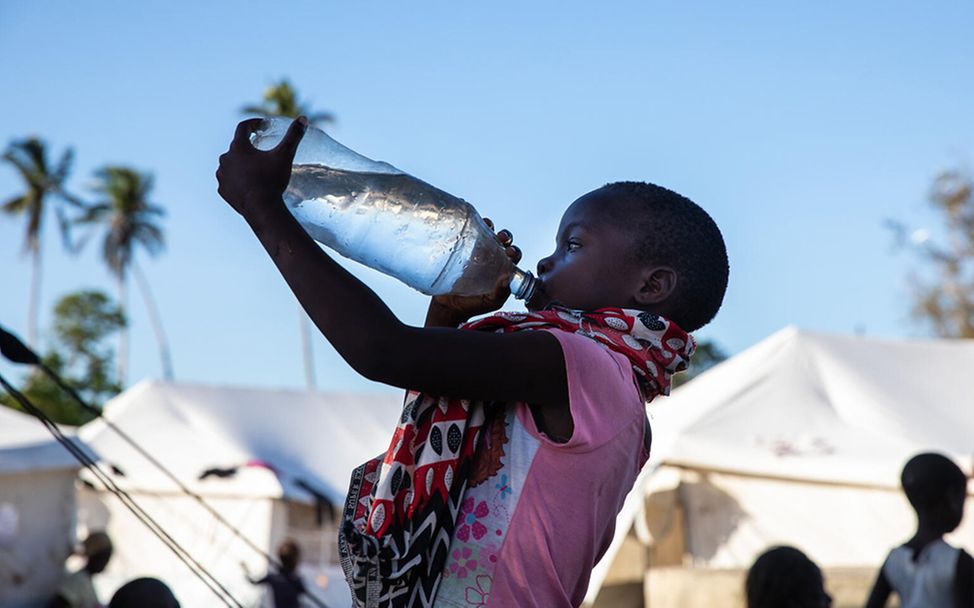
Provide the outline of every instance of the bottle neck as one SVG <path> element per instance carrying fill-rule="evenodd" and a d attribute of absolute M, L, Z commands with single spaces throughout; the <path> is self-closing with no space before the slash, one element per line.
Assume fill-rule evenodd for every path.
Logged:
<path fill-rule="evenodd" d="M 515 267 L 513 274 L 510 281 L 510 290 L 513 296 L 518 300 L 527 301 L 533 296 L 537 285 L 537 281 L 533 274 Z"/>

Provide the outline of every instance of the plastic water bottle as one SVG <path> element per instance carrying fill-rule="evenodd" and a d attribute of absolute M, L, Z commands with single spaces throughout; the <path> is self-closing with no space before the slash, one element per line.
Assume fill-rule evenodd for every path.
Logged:
<path fill-rule="evenodd" d="M 535 287 L 535 276 L 515 267 L 490 229 L 472 205 L 383 162 L 371 160 L 338 143 L 318 128 L 309 126 L 296 152 L 290 180 L 284 195 L 285 204 L 304 229 L 316 240 L 343 255 L 396 278 L 427 295 L 479 295 L 491 292 L 500 276 L 511 274 L 511 294 L 522 300 L 530 299 Z M 252 144 L 260 150 L 271 149 L 279 143 L 291 122 L 284 118 L 270 118 L 252 136 Z"/>

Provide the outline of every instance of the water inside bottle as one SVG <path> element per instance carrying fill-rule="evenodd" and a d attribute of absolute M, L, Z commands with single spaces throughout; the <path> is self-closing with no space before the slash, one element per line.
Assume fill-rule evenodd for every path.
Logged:
<path fill-rule="evenodd" d="M 499 276 L 514 270 L 513 265 L 480 217 L 468 203 L 405 173 L 376 173 L 345 171 L 314 164 L 298 164 L 293 165 L 291 178 L 284 199 L 291 212 L 313 238 L 343 255 L 398 278 L 409 285 L 429 295 L 447 294 L 476 295 L 490 292 Z"/>

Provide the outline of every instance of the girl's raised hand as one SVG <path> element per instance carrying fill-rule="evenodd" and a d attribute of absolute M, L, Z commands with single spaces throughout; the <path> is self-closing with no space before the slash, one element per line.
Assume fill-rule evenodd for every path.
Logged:
<path fill-rule="evenodd" d="M 426 321 L 426 327 L 456 327 L 473 317 L 498 310 L 504 303 L 510 295 L 510 273 L 499 277 L 492 291 L 481 295 L 468 296 L 446 295 L 433 297 L 431 302 Z M 496 237 L 499 243 L 505 248 L 505 252 L 515 266 L 521 261 L 522 253 L 519 248 L 513 245 L 513 236 L 510 231 L 503 229 L 496 232 Z M 492 230 L 495 226 L 488 218 L 483 219 Z"/>
<path fill-rule="evenodd" d="M 220 156 L 217 173 L 218 192 L 235 210 L 246 218 L 268 200 L 280 200 L 290 178 L 291 167 L 295 153 L 308 125 L 307 118 L 301 116 L 292 122 L 278 146 L 271 150 L 263 151 L 256 149 L 250 141 L 251 134 L 260 127 L 264 119 L 248 119 L 238 124 L 234 137 L 227 152 Z"/>

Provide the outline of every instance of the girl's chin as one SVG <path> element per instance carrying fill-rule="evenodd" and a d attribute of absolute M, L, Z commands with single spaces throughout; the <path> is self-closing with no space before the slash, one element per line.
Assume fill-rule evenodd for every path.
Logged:
<path fill-rule="evenodd" d="M 533 312 L 544 310 L 553 303 L 553 301 L 544 290 L 540 285 L 531 298 L 525 302 L 526 309 Z"/>
<path fill-rule="evenodd" d="M 544 295 L 543 298 L 534 297 L 524 304 L 527 310 L 531 312 L 545 311 L 556 307 L 563 308 L 569 308 L 557 300 Z"/>

